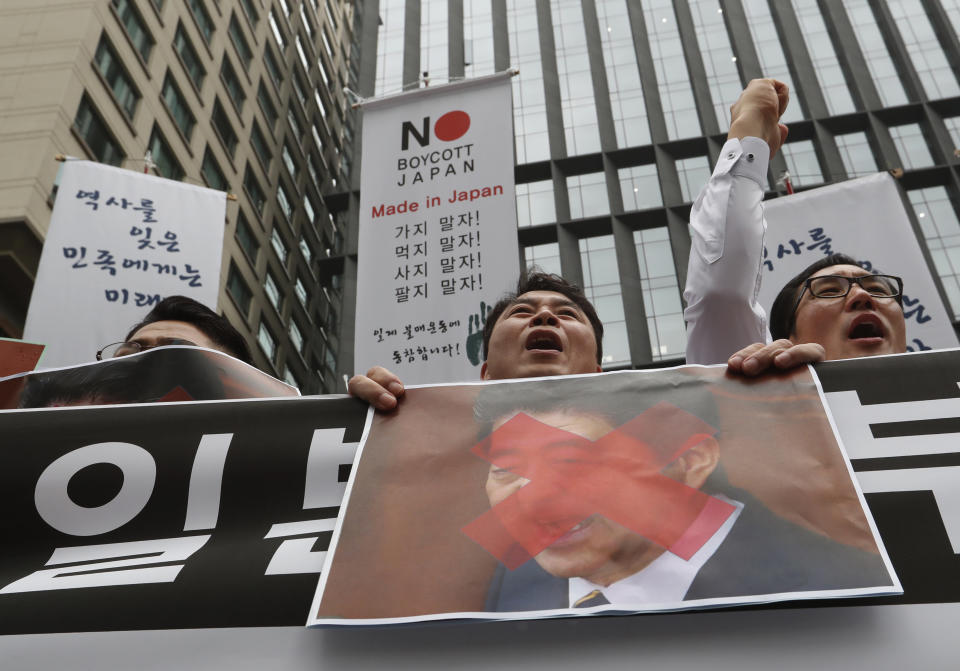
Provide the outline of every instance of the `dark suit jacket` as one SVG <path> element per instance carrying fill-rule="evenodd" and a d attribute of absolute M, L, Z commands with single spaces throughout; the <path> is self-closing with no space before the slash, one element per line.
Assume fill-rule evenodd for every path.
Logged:
<path fill-rule="evenodd" d="M 787 592 L 844 589 L 892 584 L 881 557 L 837 542 L 792 523 L 776 515 L 745 491 L 724 486 L 723 494 L 745 504 L 742 512 L 724 541 L 698 573 L 683 600 L 769 594 Z M 497 612 L 568 608 L 568 580 L 549 575 L 533 559 L 512 572 L 500 565 L 494 575 L 487 596 L 486 611 Z"/>

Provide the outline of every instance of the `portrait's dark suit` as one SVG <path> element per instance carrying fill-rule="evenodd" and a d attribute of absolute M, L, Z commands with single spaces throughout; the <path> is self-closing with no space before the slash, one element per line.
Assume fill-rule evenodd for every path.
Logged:
<path fill-rule="evenodd" d="M 698 573 L 683 600 L 769 594 L 785 592 L 827 590 L 890 585 L 891 581 L 880 556 L 842 544 L 792 523 L 776 515 L 748 493 L 725 485 L 721 487 L 703 487 L 710 493 L 721 492 L 730 498 L 744 503 L 744 508 L 724 541 Z M 543 570 L 535 560 L 530 560 L 514 571 L 508 571 L 501 564 L 494 575 L 487 596 L 486 611 L 497 612 L 568 608 L 568 579 L 555 577 Z"/>

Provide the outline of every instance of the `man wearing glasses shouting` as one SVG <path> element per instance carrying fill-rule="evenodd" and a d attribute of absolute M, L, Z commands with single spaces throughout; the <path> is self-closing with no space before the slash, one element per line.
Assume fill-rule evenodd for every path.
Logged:
<path fill-rule="evenodd" d="M 752 376 L 771 368 L 784 369 L 810 362 L 906 352 L 905 324 L 902 306 L 902 281 L 899 277 L 870 273 L 859 266 L 853 258 L 843 254 L 833 254 L 812 264 L 786 284 L 775 299 L 770 315 L 770 331 L 774 343 L 754 343 L 733 354 L 728 361 L 730 370 Z"/>

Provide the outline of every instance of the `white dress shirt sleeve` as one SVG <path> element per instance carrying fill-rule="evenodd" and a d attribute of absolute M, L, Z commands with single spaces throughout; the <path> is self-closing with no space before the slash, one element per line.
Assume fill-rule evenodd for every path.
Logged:
<path fill-rule="evenodd" d="M 731 354 L 754 342 L 769 342 L 765 312 L 757 301 L 765 230 L 762 202 L 769 159 L 769 148 L 766 142 L 756 137 L 746 137 L 742 140 L 730 139 L 725 143 L 713 174 L 693 205 L 690 216 L 691 246 L 684 298 L 687 304 L 684 315 L 687 326 L 686 362 L 693 364 L 723 364 Z"/>

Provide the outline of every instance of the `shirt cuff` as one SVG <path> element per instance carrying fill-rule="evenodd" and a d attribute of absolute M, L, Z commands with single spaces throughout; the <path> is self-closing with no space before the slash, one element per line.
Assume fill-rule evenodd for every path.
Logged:
<path fill-rule="evenodd" d="M 728 141 L 724 146 L 724 150 L 730 153 L 726 146 L 733 142 L 737 142 L 740 155 L 731 169 L 731 174 L 749 178 L 756 182 L 762 189 L 766 190 L 766 180 L 769 163 L 770 151 L 768 144 L 763 140 L 757 137 L 747 136 L 741 140 L 733 139 Z"/>

